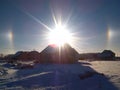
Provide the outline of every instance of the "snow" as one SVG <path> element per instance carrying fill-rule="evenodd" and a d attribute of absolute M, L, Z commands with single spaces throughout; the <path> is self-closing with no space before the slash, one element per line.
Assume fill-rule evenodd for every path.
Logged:
<path fill-rule="evenodd" d="M 14 66 L 10 66 L 4 63 L 5 64 L 0 64 L 0 70 L 1 70 L 5 69 L 7 74 L 0 76 L 0 90 L 6 89 L 7 90 L 120 90 L 120 72 L 119 74 L 120 66 L 120 61 L 95 61 L 91 62 L 85 61 L 79 61 L 79 63 L 73 64 L 36 64 L 33 69 L 17 69 L 12 67 Z M 84 75 L 84 74 L 89 71 L 90 72 L 95 72 L 102 73 L 105 75 L 98 74 L 96 73 L 95 75 L 88 77 L 87 77 L 84 79 L 80 79 L 79 75 Z M 10 67 L 7 67 L 8 66 Z"/>
<path fill-rule="evenodd" d="M 92 66 L 91 67 L 95 69 L 97 71 L 103 73 L 107 76 L 108 79 L 109 77 L 109 81 L 113 83 L 118 89 L 119 87 L 119 90 L 120 90 L 120 61 L 95 61 L 90 63 L 92 63 Z"/>

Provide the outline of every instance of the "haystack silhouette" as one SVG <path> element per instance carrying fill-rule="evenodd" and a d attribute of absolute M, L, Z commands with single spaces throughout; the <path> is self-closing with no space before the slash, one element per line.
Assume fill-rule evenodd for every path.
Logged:
<path fill-rule="evenodd" d="M 79 55 L 77 51 L 68 44 L 67 43 L 65 44 L 63 45 L 65 46 L 59 47 L 55 45 L 48 45 L 40 54 L 40 58 L 39 62 L 42 63 L 76 63 L 78 61 L 78 57 Z"/>

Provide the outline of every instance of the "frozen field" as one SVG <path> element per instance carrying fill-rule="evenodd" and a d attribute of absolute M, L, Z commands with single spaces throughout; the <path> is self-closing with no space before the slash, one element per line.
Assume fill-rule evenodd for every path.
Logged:
<path fill-rule="evenodd" d="M 119 90 L 120 90 L 120 65 L 120 61 L 95 61 L 90 63 L 92 64 L 91 67 L 93 68 L 97 71 L 105 74 L 105 77 L 106 75 L 109 79 L 111 83 L 112 81 L 113 85 L 115 85 L 118 89 L 119 87 Z"/>
<path fill-rule="evenodd" d="M 120 90 L 120 61 L 95 61 L 91 62 L 85 61 L 79 61 L 79 63 L 75 64 L 39 64 L 35 65 L 33 69 L 16 69 L 13 67 L 7 64 L 3 63 L 0 66 L 0 90 L 41 90 Z M 86 75 L 87 72 L 98 72 L 91 75 L 88 74 Z M 97 74 L 99 73 L 104 73 L 102 74 Z"/>

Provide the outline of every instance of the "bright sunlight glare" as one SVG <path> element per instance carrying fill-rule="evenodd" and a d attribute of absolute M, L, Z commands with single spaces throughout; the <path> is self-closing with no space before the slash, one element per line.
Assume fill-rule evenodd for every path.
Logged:
<path fill-rule="evenodd" d="M 48 30 L 50 31 L 45 33 L 48 33 L 45 35 L 48 41 L 49 45 L 51 44 L 52 46 L 52 44 L 55 45 L 60 46 L 58 47 L 64 46 L 65 43 L 67 43 L 73 46 L 75 41 L 76 41 L 77 38 L 72 35 L 76 34 L 74 33 L 69 32 L 69 30 L 66 26 L 67 23 L 63 25 L 62 24 L 61 18 L 57 18 L 56 20 L 56 16 L 55 16 L 53 12 L 52 14 L 55 25 L 55 28 L 51 28 L 35 17 L 29 13 L 27 12 L 25 12 L 25 13 L 37 22 L 42 25 Z"/>
<path fill-rule="evenodd" d="M 49 32 L 49 36 L 50 44 L 54 44 L 58 46 L 62 46 L 66 43 L 69 43 L 70 44 L 72 39 L 72 35 L 65 26 L 64 26 L 60 24 L 56 25 L 55 29 L 54 29 Z"/>

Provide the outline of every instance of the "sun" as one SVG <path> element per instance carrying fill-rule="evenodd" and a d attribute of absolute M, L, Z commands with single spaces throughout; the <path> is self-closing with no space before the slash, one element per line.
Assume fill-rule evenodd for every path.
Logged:
<path fill-rule="evenodd" d="M 47 28 L 45 29 L 49 31 L 45 32 L 45 35 L 44 35 L 46 38 L 48 42 L 46 42 L 50 45 L 60 46 L 58 47 L 60 47 L 65 45 L 66 43 L 72 46 L 74 46 L 74 42 L 77 40 L 77 36 L 76 38 L 75 35 L 77 33 L 72 33 L 71 34 L 70 29 L 67 28 L 67 23 L 68 25 L 69 17 L 67 21 L 62 22 L 62 18 L 60 14 L 60 16 L 57 16 L 53 13 L 55 12 L 52 12 L 52 16 L 55 26 L 56 27 L 52 28 L 45 24 L 40 20 L 35 17 L 28 12 L 25 12 L 25 14 L 26 14 L 40 24 L 44 27 Z"/>
<path fill-rule="evenodd" d="M 72 39 L 72 35 L 64 25 L 58 24 L 57 24 L 55 28 L 49 32 L 49 38 L 50 44 L 54 44 L 60 47 L 64 45 L 65 43 L 69 43 L 70 44 Z"/>

